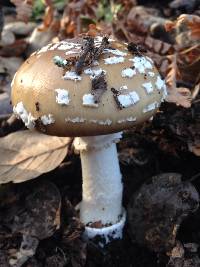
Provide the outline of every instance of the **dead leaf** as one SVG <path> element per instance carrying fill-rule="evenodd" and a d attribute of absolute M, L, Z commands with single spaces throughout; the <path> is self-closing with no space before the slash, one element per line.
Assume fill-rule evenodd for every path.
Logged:
<path fill-rule="evenodd" d="M 49 28 L 53 21 L 54 17 L 54 8 L 51 0 L 46 0 L 45 2 L 47 6 L 46 5 L 45 13 L 43 18 L 43 22 L 41 26 L 38 29 L 41 31 L 47 30 Z"/>
<path fill-rule="evenodd" d="M 170 90 L 167 92 L 171 92 L 167 95 L 166 100 L 167 102 L 174 103 L 179 106 L 179 105 L 186 108 L 190 108 L 191 107 L 191 103 L 192 99 L 190 90 L 187 88 L 181 87 L 177 88 L 177 86 L 175 89 L 171 91 Z"/>
<path fill-rule="evenodd" d="M 195 39 L 200 37 L 200 17 L 195 15 L 182 14 L 182 15 L 178 17 L 177 22 L 177 24 L 178 26 L 184 23 L 187 25 L 191 32 L 191 37 L 195 38 Z"/>
<path fill-rule="evenodd" d="M 49 136 L 32 131 L 20 131 L 11 134 L 7 136 L 0 139 L 0 183 L 6 183 L 11 182 L 17 183 L 32 179 L 37 177 L 44 173 L 48 172 L 54 169 L 62 162 L 65 157 L 67 153 L 68 147 L 71 141 L 71 138 L 65 137 L 61 137 Z"/>
<path fill-rule="evenodd" d="M 173 21 L 166 22 L 165 27 L 166 31 L 170 31 L 173 29 L 179 29 L 183 26 L 185 25 L 188 29 L 190 33 L 191 38 L 198 40 L 200 36 L 200 17 L 196 15 L 181 14 L 176 20 L 177 21 L 171 22 Z"/>
<path fill-rule="evenodd" d="M 11 1 L 16 7 L 17 19 L 21 20 L 25 22 L 29 22 L 28 21 L 30 18 L 32 14 L 33 2 L 32 0 L 11 0 Z"/>
<path fill-rule="evenodd" d="M 188 144 L 189 151 L 193 153 L 197 156 L 200 156 L 200 145 Z"/>
<path fill-rule="evenodd" d="M 168 95 L 166 98 L 166 100 L 167 102 L 176 103 L 176 104 L 181 106 L 187 108 L 191 107 L 191 103 L 192 99 L 190 90 L 187 88 L 179 87 L 178 89 L 176 83 L 178 77 L 180 76 L 180 72 L 177 63 L 177 53 L 175 53 L 172 55 L 167 57 L 171 60 L 171 63 L 169 64 L 168 71 L 166 79 L 166 82 L 168 86 Z"/>
<path fill-rule="evenodd" d="M 192 93 L 192 99 L 194 100 L 198 95 L 200 91 L 200 83 L 198 83 L 195 87 Z"/>

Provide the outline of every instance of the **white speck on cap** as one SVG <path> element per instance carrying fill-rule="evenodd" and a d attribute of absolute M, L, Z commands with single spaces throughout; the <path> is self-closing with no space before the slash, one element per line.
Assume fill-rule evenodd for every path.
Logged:
<path fill-rule="evenodd" d="M 78 50 L 72 50 L 65 52 L 65 55 L 77 54 L 80 53 L 80 49 L 76 49 Z"/>
<path fill-rule="evenodd" d="M 67 71 L 63 77 L 64 79 L 69 80 L 79 81 L 83 78 L 81 76 L 77 75 L 75 71 Z"/>
<path fill-rule="evenodd" d="M 96 108 L 98 107 L 98 105 L 96 102 L 95 104 L 94 95 L 90 94 L 85 94 L 83 97 L 83 106 L 91 107 Z"/>
<path fill-rule="evenodd" d="M 151 82 L 146 82 L 148 83 L 143 83 L 142 85 L 145 89 L 148 95 L 149 94 L 153 92 L 153 86 Z"/>
<path fill-rule="evenodd" d="M 69 97 L 69 93 L 68 90 L 64 89 L 55 89 L 55 90 L 57 94 L 56 98 L 56 102 L 61 105 L 68 105 L 70 101 Z"/>
<path fill-rule="evenodd" d="M 168 95 L 167 88 L 166 84 L 164 84 L 163 89 L 163 96 L 164 98 Z"/>
<path fill-rule="evenodd" d="M 103 39 L 103 37 L 101 36 L 96 36 L 94 40 L 95 43 L 101 43 Z M 110 38 L 109 37 L 108 41 L 111 42 L 116 41 L 114 39 Z"/>
<path fill-rule="evenodd" d="M 116 122 L 119 123 L 123 123 L 127 121 L 127 122 L 131 122 L 136 121 L 136 117 L 134 117 L 130 116 L 132 117 L 128 117 L 125 119 L 121 119 Z"/>
<path fill-rule="evenodd" d="M 157 78 L 155 84 L 158 90 L 161 90 L 165 84 L 165 81 L 160 78 L 160 76 L 157 76 Z"/>
<path fill-rule="evenodd" d="M 24 107 L 22 102 L 20 102 L 15 106 L 13 107 L 13 111 L 16 116 L 22 120 L 27 128 L 32 129 L 36 126 L 35 125 L 36 118 L 35 118 L 30 114 L 32 113 L 27 112 L 27 111 Z"/>
<path fill-rule="evenodd" d="M 103 125 L 111 125 L 112 123 L 113 122 L 109 119 L 104 120 L 106 121 L 100 120 L 99 119 L 98 124 Z"/>
<path fill-rule="evenodd" d="M 41 120 L 44 125 L 49 125 L 54 123 L 55 121 L 55 119 L 54 119 L 52 114 L 47 114 L 49 115 L 45 115 L 41 116 Z"/>
<path fill-rule="evenodd" d="M 145 73 L 145 70 L 148 69 L 152 69 L 153 67 L 151 63 L 144 57 L 139 56 L 135 56 L 134 58 L 128 60 L 131 61 L 132 61 L 134 66 L 138 71 L 140 73 Z"/>
<path fill-rule="evenodd" d="M 150 77 L 154 77 L 155 75 L 155 73 L 150 71 L 149 70 L 148 74 Z"/>
<path fill-rule="evenodd" d="M 127 53 L 119 50 L 120 49 L 104 49 L 103 53 L 111 53 L 118 56 L 122 56 L 123 57 L 127 55 Z"/>
<path fill-rule="evenodd" d="M 152 103 L 148 105 L 146 105 L 148 106 L 144 108 L 143 111 L 145 113 L 153 110 L 157 108 L 158 107 L 159 107 L 158 101 L 157 103 L 156 101 Z"/>
<path fill-rule="evenodd" d="M 121 73 L 122 77 L 126 77 L 130 78 L 134 76 L 135 74 L 136 76 L 136 72 L 135 69 L 130 68 L 127 68 L 123 69 Z"/>
<path fill-rule="evenodd" d="M 140 99 L 138 94 L 134 91 L 131 92 L 127 94 L 121 94 L 117 96 L 119 102 L 122 106 L 122 107 L 126 108 L 131 106 L 137 103 L 139 100 Z"/>
<path fill-rule="evenodd" d="M 102 120 L 90 119 L 89 122 L 91 123 L 103 125 L 111 125 L 112 123 L 113 122 L 109 119 L 104 120 L 106 121 Z"/>
<path fill-rule="evenodd" d="M 84 72 L 86 75 L 90 75 L 90 78 L 93 79 L 98 76 L 103 72 L 105 75 L 106 73 L 106 71 L 100 68 L 96 69 L 88 68 L 84 70 Z"/>
<path fill-rule="evenodd" d="M 125 59 L 123 58 L 125 57 L 114 57 L 116 56 L 112 57 L 106 58 L 104 60 L 105 64 L 114 64 L 123 63 Z"/>
<path fill-rule="evenodd" d="M 136 117 L 128 117 L 126 120 L 129 122 L 136 121 Z"/>
<path fill-rule="evenodd" d="M 82 123 L 86 121 L 86 119 L 77 117 L 73 118 L 67 117 L 69 118 L 65 118 L 65 122 L 79 123 Z"/>
<path fill-rule="evenodd" d="M 128 89 L 127 85 L 124 85 L 119 88 L 120 91 L 124 90 L 128 90 Z"/>
<path fill-rule="evenodd" d="M 61 42 L 57 48 L 59 50 L 68 50 L 74 48 L 81 48 L 81 45 L 79 44 L 67 42 L 63 41 L 64 42 Z"/>

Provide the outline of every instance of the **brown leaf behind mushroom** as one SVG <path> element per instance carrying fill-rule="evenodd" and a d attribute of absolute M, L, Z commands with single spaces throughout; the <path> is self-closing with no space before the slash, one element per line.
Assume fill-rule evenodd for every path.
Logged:
<path fill-rule="evenodd" d="M 186 26 L 190 32 L 190 35 L 193 39 L 198 40 L 200 36 L 200 17 L 195 15 L 182 14 L 175 20 L 177 21 L 171 22 L 167 22 L 165 25 L 165 27 L 167 31 L 171 31 L 172 29 L 179 28 L 182 26 Z"/>
<path fill-rule="evenodd" d="M 27 131 L 20 131 L 11 134 L 7 136 L 0 139 L 0 184 L 5 183 L 11 182 L 17 183 L 32 179 L 37 177 L 44 173 L 48 172 L 54 169 L 62 162 L 65 157 L 67 153 L 68 147 L 71 142 L 71 138 L 57 137 L 53 136 L 49 136 L 35 132 Z"/>
<path fill-rule="evenodd" d="M 45 2 L 47 6 L 46 5 L 45 12 L 43 19 L 43 23 L 42 24 L 38 29 L 41 31 L 48 29 L 52 23 L 54 18 L 53 14 L 54 12 L 54 8 L 51 0 L 46 0 Z"/>
<path fill-rule="evenodd" d="M 29 22 L 28 21 L 30 18 L 32 14 L 33 1 L 31 0 L 11 0 L 12 3 L 15 4 L 16 8 L 17 17 L 20 21 L 21 20 L 25 22 Z"/>
<path fill-rule="evenodd" d="M 171 61 L 170 65 L 169 66 L 167 75 L 166 80 L 169 90 L 168 91 L 168 95 L 166 99 L 166 101 L 170 102 L 175 103 L 186 108 L 189 108 L 191 105 L 192 98 L 191 97 L 191 93 L 189 89 L 185 88 L 177 88 L 176 84 L 177 78 L 180 74 L 177 64 L 177 55 L 175 52 L 174 54 L 168 57 Z"/>

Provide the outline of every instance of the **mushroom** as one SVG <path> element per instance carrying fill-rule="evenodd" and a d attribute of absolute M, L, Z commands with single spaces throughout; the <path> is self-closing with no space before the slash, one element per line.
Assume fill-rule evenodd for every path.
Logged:
<path fill-rule="evenodd" d="M 122 197 L 123 187 L 116 146 L 121 137 L 122 131 L 145 121 L 154 115 L 166 95 L 166 87 L 151 59 L 141 54 L 133 44 L 127 44 L 103 37 L 98 36 L 93 39 L 76 38 L 49 45 L 34 53 L 28 58 L 17 72 L 12 83 L 12 101 L 14 113 L 23 120 L 27 128 L 35 129 L 50 135 L 76 137 L 74 143 L 76 149 L 80 151 L 82 170 L 82 200 L 79 206 L 81 220 L 85 225 L 85 237 L 89 239 L 101 234 L 106 244 L 114 238 L 122 238 L 122 232 L 126 216 L 125 210 L 122 206 Z"/>

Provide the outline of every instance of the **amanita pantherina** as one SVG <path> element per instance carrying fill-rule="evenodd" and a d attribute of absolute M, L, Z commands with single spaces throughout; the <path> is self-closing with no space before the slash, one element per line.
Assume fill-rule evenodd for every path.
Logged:
<path fill-rule="evenodd" d="M 122 130 L 129 128 L 150 118 L 155 113 L 166 94 L 166 87 L 164 83 L 150 58 L 141 54 L 132 43 L 128 45 L 105 37 L 98 36 L 94 38 L 79 38 L 62 41 L 58 43 L 48 45 L 30 56 L 16 73 L 12 83 L 12 100 L 14 113 L 21 118 L 27 127 L 36 129 L 50 135 L 77 137 L 74 143 L 76 149 L 80 150 L 82 166 L 83 186 L 83 196 L 80 205 L 80 219 L 86 226 L 86 236 L 91 238 L 99 234 L 105 237 L 107 243 L 111 238 L 122 238 L 122 230 L 125 220 L 125 212 L 122 207 L 122 183 L 116 147 L 116 143 L 120 140 Z M 101 228 L 95 228 L 97 221 Z"/>

